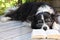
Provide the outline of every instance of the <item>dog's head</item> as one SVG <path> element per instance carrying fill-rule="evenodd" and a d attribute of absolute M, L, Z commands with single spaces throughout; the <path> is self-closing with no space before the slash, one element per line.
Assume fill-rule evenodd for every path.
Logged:
<path fill-rule="evenodd" d="M 33 22 L 35 23 L 31 23 L 35 25 L 36 26 L 32 26 L 33 28 L 38 29 L 42 29 L 47 30 L 48 29 L 52 29 L 53 24 L 54 20 L 54 13 L 55 15 L 54 9 L 47 5 L 42 6 L 44 7 L 39 7 L 37 12 L 35 16 L 34 17 L 34 21 Z"/>
<path fill-rule="evenodd" d="M 36 15 L 36 22 L 37 22 L 36 26 L 42 28 L 46 30 L 47 29 L 52 29 L 53 24 L 54 20 L 53 16 L 55 16 L 47 12 L 41 12 L 43 13 L 38 13 L 40 14 Z"/>

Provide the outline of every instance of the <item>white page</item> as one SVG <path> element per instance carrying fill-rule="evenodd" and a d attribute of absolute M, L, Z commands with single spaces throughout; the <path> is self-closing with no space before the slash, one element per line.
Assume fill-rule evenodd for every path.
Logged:
<path fill-rule="evenodd" d="M 52 29 L 48 29 L 50 30 L 45 31 L 42 29 L 33 29 L 32 33 L 32 37 L 34 35 L 44 35 L 42 36 L 52 35 L 56 34 L 60 35 L 59 31 Z"/>
<path fill-rule="evenodd" d="M 59 31 L 52 29 L 46 31 L 46 35 L 55 35 L 53 34 L 57 35 L 56 34 L 59 35 L 60 35 Z"/>
<path fill-rule="evenodd" d="M 37 35 L 41 35 L 46 36 L 46 34 L 44 30 L 40 29 L 33 29 L 32 34 L 32 36 Z"/>

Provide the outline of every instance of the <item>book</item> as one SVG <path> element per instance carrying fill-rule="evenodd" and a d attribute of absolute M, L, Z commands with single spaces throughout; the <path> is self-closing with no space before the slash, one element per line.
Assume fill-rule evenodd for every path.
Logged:
<path fill-rule="evenodd" d="M 42 29 L 33 29 L 32 34 L 32 38 L 37 38 L 48 39 L 60 39 L 60 35 L 59 31 L 52 29 L 47 30 L 45 31 Z"/>

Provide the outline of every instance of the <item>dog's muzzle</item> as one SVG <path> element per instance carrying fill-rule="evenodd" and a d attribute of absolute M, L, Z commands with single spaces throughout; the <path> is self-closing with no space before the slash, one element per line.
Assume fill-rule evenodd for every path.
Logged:
<path fill-rule="evenodd" d="M 42 29 L 46 31 L 47 29 L 48 31 L 49 27 L 45 22 L 42 26 Z"/>

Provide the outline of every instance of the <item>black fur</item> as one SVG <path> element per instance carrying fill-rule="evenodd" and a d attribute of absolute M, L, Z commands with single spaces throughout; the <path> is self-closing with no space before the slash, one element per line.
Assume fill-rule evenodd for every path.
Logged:
<path fill-rule="evenodd" d="M 8 16 L 12 18 L 14 20 L 26 21 L 27 19 L 28 18 L 29 19 L 30 18 L 34 19 L 32 17 L 36 14 L 38 7 L 45 5 L 49 5 L 50 7 L 50 5 L 44 2 L 32 2 L 30 3 L 26 3 L 20 6 L 17 10 L 12 13 L 7 14 L 6 16 Z"/>

